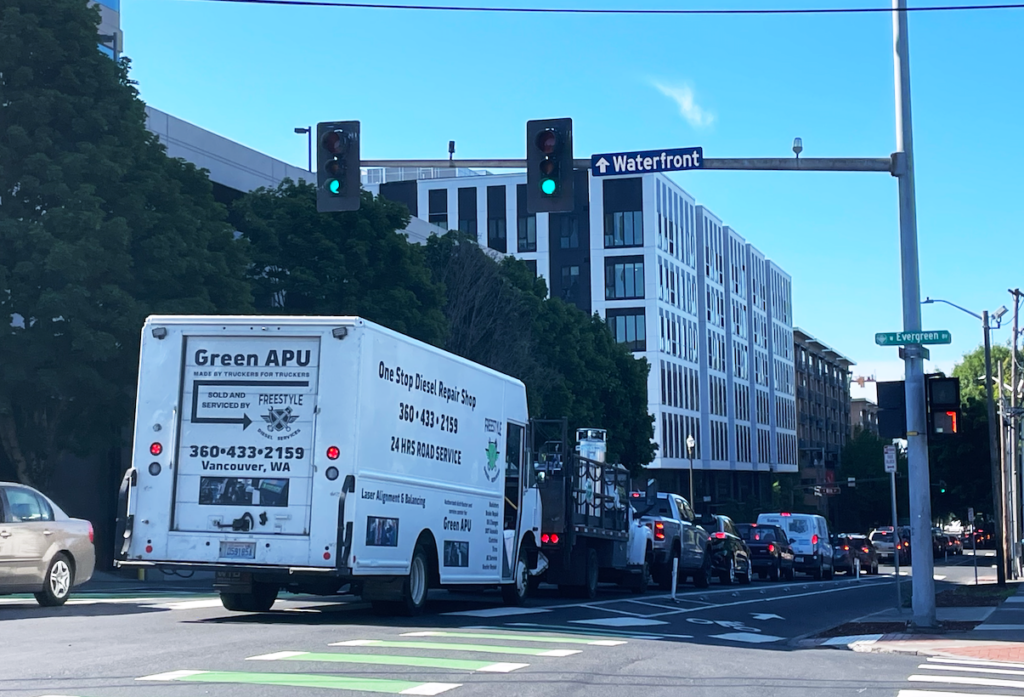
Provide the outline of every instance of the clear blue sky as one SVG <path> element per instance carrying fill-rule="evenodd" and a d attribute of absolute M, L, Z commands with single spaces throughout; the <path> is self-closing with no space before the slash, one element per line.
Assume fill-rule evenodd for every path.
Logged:
<path fill-rule="evenodd" d="M 599 152 L 701 145 L 707 157 L 790 156 L 793 136 L 803 137 L 805 156 L 887 157 L 895 148 L 892 27 L 891 14 L 770 16 L 611 16 L 539 15 L 259 6 L 189 0 L 121 0 L 125 47 L 143 98 L 153 106 L 296 165 L 306 166 L 306 140 L 292 128 L 332 119 L 361 119 L 364 158 L 447 157 L 447 140 L 456 139 L 458 158 L 523 157 L 526 120 L 572 115 L 577 158 Z M 909 20 L 922 296 L 943 297 L 976 312 L 1011 303 L 1006 288 L 1024 286 L 1024 163 L 1022 53 L 1024 10 L 912 13 Z M 896 349 L 875 347 L 873 334 L 902 329 L 896 180 L 886 174 L 704 172 L 676 175 L 682 187 L 793 275 L 795 323 L 860 364 L 854 373 L 900 378 Z M 478 5 L 586 7 L 767 7 L 886 6 L 885 0 L 729 0 L 677 2 L 618 0 L 479 0 Z M 981 342 L 980 322 L 946 305 L 923 307 L 924 329 L 951 329 L 953 345 L 932 348 L 932 357 L 943 369 Z M 1008 342 L 1008 322 L 993 341 Z"/>

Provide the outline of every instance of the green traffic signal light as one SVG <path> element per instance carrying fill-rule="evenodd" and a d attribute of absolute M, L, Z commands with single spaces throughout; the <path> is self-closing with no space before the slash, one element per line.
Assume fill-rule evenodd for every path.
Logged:
<path fill-rule="evenodd" d="M 331 179 L 328 183 L 327 187 L 329 192 L 336 195 L 340 192 L 341 188 L 341 184 L 339 180 L 335 179 Z"/>
<path fill-rule="evenodd" d="M 549 195 L 554 194 L 557 188 L 557 182 L 553 179 L 544 179 L 541 183 L 541 189 L 544 194 Z"/>

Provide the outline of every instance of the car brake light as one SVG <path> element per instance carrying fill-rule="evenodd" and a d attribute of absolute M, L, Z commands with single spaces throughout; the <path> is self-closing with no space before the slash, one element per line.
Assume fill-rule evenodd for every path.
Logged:
<path fill-rule="evenodd" d="M 726 534 L 723 532 L 716 532 L 711 535 L 714 539 L 726 539 Z"/>
<path fill-rule="evenodd" d="M 843 549 L 844 551 L 848 551 L 849 550 L 849 546 L 847 545 L 843 545 Z"/>
<path fill-rule="evenodd" d="M 788 517 L 792 515 L 791 514 L 787 512 L 782 512 L 780 515 L 784 517 Z"/>
<path fill-rule="evenodd" d="M 150 450 L 151 455 L 155 456 L 159 456 L 162 452 L 163 449 L 162 444 L 158 442 L 151 443 Z"/>
<path fill-rule="evenodd" d="M 92 524 L 90 523 L 89 527 L 88 538 L 90 543 L 94 543 L 94 530 Z"/>
<path fill-rule="evenodd" d="M 817 534 L 813 534 L 811 541 L 813 545 L 814 545 L 818 544 L 819 538 Z"/>
<path fill-rule="evenodd" d="M 768 551 L 769 553 L 773 553 L 775 551 L 775 547 L 774 544 L 769 544 L 768 547 Z"/>
<path fill-rule="evenodd" d="M 869 548 L 867 547 L 863 547 L 862 550 L 864 553 L 868 553 L 869 552 Z"/>

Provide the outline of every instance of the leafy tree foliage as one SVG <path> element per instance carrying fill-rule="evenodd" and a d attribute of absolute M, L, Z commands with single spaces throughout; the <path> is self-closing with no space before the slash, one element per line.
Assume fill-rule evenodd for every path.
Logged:
<path fill-rule="evenodd" d="M 845 480 L 850 477 L 856 478 L 856 486 L 852 489 L 842 485 L 842 494 L 838 497 L 840 532 L 868 532 L 875 527 L 892 525 L 890 476 L 884 470 L 884 446 L 890 445 L 891 441 L 880 438 L 868 430 L 859 429 L 852 438 L 848 438 L 842 452 L 842 467 L 839 483 L 845 486 Z M 901 449 L 897 449 L 897 475 L 896 479 L 898 510 L 901 520 L 909 514 L 909 499 L 906 453 Z"/>
<path fill-rule="evenodd" d="M 260 189 L 239 199 L 232 208 L 233 220 L 250 244 L 252 261 L 250 277 L 258 311 L 296 315 L 357 315 L 426 342 L 442 345 L 447 323 L 443 312 L 444 286 L 434 281 L 424 261 L 424 250 L 396 232 L 405 229 L 410 217 L 404 206 L 364 192 L 359 211 L 323 215 L 316 210 L 314 185 L 286 180 L 274 189 Z"/>
<path fill-rule="evenodd" d="M 205 174 L 183 161 L 169 159 L 154 135 L 146 131 L 144 108 L 128 78 L 128 62 L 115 63 L 97 50 L 98 9 L 78 0 L 10 0 L 0 7 L 0 328 L 0 446 L 22 482 L 44 486 L 60 453 L 67 450 L 83 453 L 117 445 L 118 426 L 130 422 L 141 324 L 147 313 L 245 311 L 251 303 L 243 273 L 246 264 L 243 246 L 235 242 Z"/>

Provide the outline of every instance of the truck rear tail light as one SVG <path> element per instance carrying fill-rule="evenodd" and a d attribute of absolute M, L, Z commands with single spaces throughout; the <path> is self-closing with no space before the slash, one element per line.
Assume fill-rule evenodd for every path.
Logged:
<path fill-rule="evenodd" d="M 331 446 L 327 448 L 326 454 L 327 458 L 331 460 L 335 460 L 339 458 L 340 454 L 340 449 L 336 446 Z"/>
<path fill-rule="evenodd" d="M 869 552 L 869 548 L 867 547 L 863 547 L 862 550 L 862 552 L 867 553 Z"/>
<path fill-rule="evenodd" d="M 162 454 L 163 448 L 162 444 L 158 442 L 153 442 L 150 446 L 149 450 L 152 456 L 158 456 Z"/>
<path fill-rule="evenodd" d="M 89 527 L 88 538 L 90 543 L 94 543 L 94 530 L 92 525 L 90 522 Z"/>
<path fill-rule="evenodd" d="M 843 549 L 844 551 L 848 551 L 849 550 L 849 546 L 847 545 L 843 545 Z"/>
<path fill-rule="evenodd" d="M 712 538 L 717 539 L 726 539 L 726 534 L 723 532 L 716 532 L 711 535 Z"/>
<path fill-rule="evenodd" d="M 819 538 L 817 534 L 813 534 L 811 541 L 813 545 L 814 545 L 818 544 Z"/>
<path fill-rule="evenodd" d="M 558 535 L 553 533 L 549 534 L 546 533 L 541 535 L 541 543 L 546 544 L 550 543 L 553 544 L 557 544 L 560 539 Z"/>
<path fill-rule="evenodd" d="M 663 522 L 658 521 L 654 523 L 654 535 L 655 539 L 660 540 L 665 539 L 664 527 L 665 527 Z"/>

